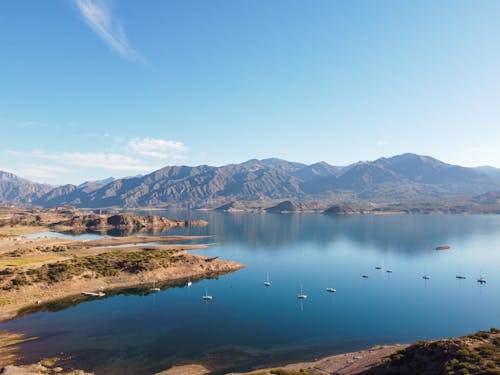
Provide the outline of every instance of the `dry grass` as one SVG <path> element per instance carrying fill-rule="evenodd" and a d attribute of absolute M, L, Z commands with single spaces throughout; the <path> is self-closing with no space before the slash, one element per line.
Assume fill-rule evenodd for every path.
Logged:
<path fill-rule="evenodd" d="M 48 228 L 43 226 L 31 226 L 27 225 L 29 226 L 4 226 L 0 227 L 0 237 L 11 237 L 18 236 L 31 233 L 43 232 L 48 230 Z"/>
<path fill-rule="evenodd" d="M 1 306 L 7 305 L 14 302 L 14 300 L 9 298 L 0 298 L 0 306 Z"/>
<path fill-rule="evenodd" d="M 37 256 L 13 257 L 8 257 L 0 258 L 0 268 L 15 267 L 15 268 L 29 265 L 40 264 L 44 264 L 46 263 L 64 259 L 63 257 L 55 255 L 37 255 Z"/>

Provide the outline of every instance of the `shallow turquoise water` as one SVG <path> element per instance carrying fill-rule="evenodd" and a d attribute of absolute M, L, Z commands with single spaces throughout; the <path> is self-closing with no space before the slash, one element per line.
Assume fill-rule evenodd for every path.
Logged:
<path fill-rule="evenodd" d="M 145 295 L 138 291 L 83 303 L 55 312 L 37 312 L 0 325 L 0 329 L 20 331 L 41 338 L 21 345 L 26 362 L 63 353 L 72 357 L 66 363 L 102 374 L 142 374 L 164 369 L 175 363 L 202 362 L 218 371 L 251 369 L 257 365 L 310 359 L 337 352 L 362 348 L 376 344 L 401 342 L 463 334 L 500 325 L 500 216 L 409 215 L 332 217 L 320 215 L 228 214 L 220 213 L 178 212 L 166 215 L 186 219 L 205 218 L 211 223 L 208 227 L 175 229 L 163 234 L 214 234 L 218 245 L 196 252 L 244 262 L 246 269 L 219 278 L 195 282 L 192 287 L 173 287 L 154 294 Z M 302 302 L 296 299 L 302 283 L 308 299 Z M 210 302 L 201 301 L 206 286 L 214 299 Z M 451 245 L 451 251 L 435 251 L 435 247 L 442 244 Z M 488 281 L 483 287 L 475 281 L 481 273 Z M 273 285 L 267 288 L 263 285 L 268 271 Z M 337 294 L 326 293 L 325 287 L 336 287 Z M 466 280 L 455 279 L 459 272 L 467 276 Z M 431 280 L 422 280 L 423 273 L 431 275 Z M 376 265 L 384 266 L 382 271 L 374 270 Z M 386 268 L 393 269 L 392 275 L 385 272 Z M 368 279 L 360 278 L 366 272 Z"/>
<path fill-rule="evenodd" d="M 52 232 L 49 231 L 45 232 L 32 233 L 23 235 L 25 238 L 29 239 L 44 238 L 42 237 L 53 238 L 72 239 L 83 240 L 93 240 L 108 236 L 105 236 L 93 233 L 84 233 L 76 235 L 64 233 Z"/>

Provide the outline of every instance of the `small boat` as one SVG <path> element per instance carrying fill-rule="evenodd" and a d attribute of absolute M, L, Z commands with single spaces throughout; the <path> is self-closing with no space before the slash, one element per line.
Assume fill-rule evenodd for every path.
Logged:
<path fill-rule="evenodd" d="M 301 283 L 301 289 L 300 294 L 296 297 L 299 299 L 307 299 L 307 295 L 303 293 L 303 287 Z"/>
<path fill-rule="evenodd" d="M 205 295 L 203 295 L 202 299 L 205 300 L 211 300 L 214 298 L 210 295 L 208 295 L 208 288 L 205 288 Z"/>
<path fill-rule="evenodd" d="M 153 286 L 150 290 L 150 291 L 155 292 L 159 292 L 161 289 L 157 287 L 155 287 L 155 281 L 153 281 Z"/>
<path fill-rule="evenodd" d="M 192 283 L 189 279 L 186 285 L 187 285 L 187 287 L 193 286 L 192 285 Z"/>
<path fill-rule="evenodd" d="M 327 289 L 326 287 L 326 291 L 330 293 L 334 293 L 337 291 L 335 290 L 337 289 L 328 287 Z"/>
<path fill-rule="evenodd" d="M 101 297 L 105 296 L 105 293 L 103 292 L 83 292 L 82 294 L 86 296 L 95 297 Z"/>
<path fill-rule="evenodd" d="M 425 275 L 421 277 L 423 278 L 421 279 L 428 280 L 431 278 L 431 277 L 427 275 Z"/>
<path fill-rule="evenodd" d="M 393 273 L 392 269 L 387 269 L 386 272 L 389 273 Z"/>
<path fill-rule="evenodd" d="M 460 280 L 466 279 L 466 276 L 462 275 L 461 270 L 461 266 L 459 266 L 459 272 L 456 276 L 457 279 L 462 279 Z"/>
<path fill-rule="evenodd" d="M 478 279 L 477 280 L 478 283 L 481 284 L 486 284 L 486 280 L 482 275 L 482 273 L 480 269 L 480 274 Z"/>
<path fill-rule="evenodd" d="M 267 287 L 271 286 L 271 282 L 269 280 L 269 273 L 267 273 L 267 278 L 265 282 L 264 283 L 265 286 Z"/>
<path fill-rule="evenodd" d="M 442 250 L 449 250 L 450 248 L 450 246 L 446 245 L 440 245 L 442 246 L 438 246 L 434 249 L 439 251 Z"/>
<path fill-rule="evenodd" d="M 376 271 L 377 270 L 381 270 L 383 268 L 380 266 L 375 266 Z"/>
<path fill-rule="evenodd" d="M 364 274 L 363 273 L 362 278 L 368 278 L 369 277 L 368 274 Z"/>

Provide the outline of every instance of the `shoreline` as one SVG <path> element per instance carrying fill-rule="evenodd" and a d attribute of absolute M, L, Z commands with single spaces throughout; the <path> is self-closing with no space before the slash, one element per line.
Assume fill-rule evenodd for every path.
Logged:
<path fill-rule="evenodd" d="M 47 306 L 60 303 L 63 308 L 67 304 L 79 303 L 98 297 L 84 296 L 83 292 L 103 292 L 102 298 L 113 296 L 128 289 L 149 291 L 154 281 L 160 289 L 176 286 L 176 282 L 189 279 L 195 281 L 234 272 L 244 267 L 241 263 L 202 255 L 189 253 L 190 250 L 204 249 L 214 243 L 187 244 L 178 242 L 208 240 L 214 236 L 149 236 L 109 237 L 92 240 L 68 239 L 53 237 L 26 238 L 22 235 L 55 230 L 48 225 L 17 225 L 0 227 L 0 266 L 3 270 L 0 276 L 0 322 L 16 318 L 33 311 L 42 310 Z M 36 339 L 14 332 L 0 331 L 0 368 L 7 366 L 6 374 L 42 374 L 86 374 L 79 370 L 64 370 L 44 361 L 28 365 L 16 366 L 18 346 L 27 340 Z"/>
<path fill-rule="evenodd" d="M 340 353 L 327 356 L 312 361 L 292 362 L 278 366 L 255 369 L 248 372 L 234 372 L 226 374 L 228 375 L 271 375 L 271 371 L 282 370 L 289 371 L 290 373 L 303 371 L 307 371 L 307 375 L 322 375 L 326 374 L 345 375 L 352 375 L 361 373 L 380 363 L 383 359 L 400 350 L 405 349 L 412 344 L 393 344 L 391 345 L 378 345 L 365 349 Z"/>
<path fill-rule="evenodd" d="M 163 255 L 176 262 L 175 264 L 156 265 L 136 273 L 117 270 L 114 275 L 100 276 L 90 271 L 83 270 L 82 277 L 76 275 L 57 282 L 36 282 L 0 291 L 0 322 L 6 320 L 15 318 L 18 311 L 31 306 L 35 306 L 70 297 L 89 291 L 102 291 L 138 287 L 155 281 L 162 284 L 189 278 L 202 278 L 212 275 L 233 272 L 245 267 L 241 263 L 189 253 L 189 250 L 205 249 L 211 244 L 188 244 L 137 245 L 143 243 L 154 242 L 172 242 L 212 238 L 208 236 L 163 236 L 161 237 L 135 237 L 107 238 L 92 240 L 71 240 L 56 238 L 21 239 L 15 238 L 0 238 L 0 266 L 20 272 L 24 272 L 59 262 L 68 262 L 89 259 L 123 256 L 136 257 L 140 254 L 146 260 L 155 256 L 161 259 Z M 112 246 L 138 245 L 125 247 L 114 247 Z M 17 251 L 21 255 L 10 256 Z"/>

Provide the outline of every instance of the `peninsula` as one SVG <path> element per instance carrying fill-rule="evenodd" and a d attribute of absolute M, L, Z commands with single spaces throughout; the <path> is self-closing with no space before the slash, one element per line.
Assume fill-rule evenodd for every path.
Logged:
<path fill-rule="evenodd" d="M 189 279 L 194 281 L 235 271 L 245 266 L 241 263 L 200 255 L 190 254 L 188 250 L 205 248 L 211 244 L 212 236 L 149 236 L 107 237 L 91 240 L 68 239 L 46 236 L 35 238 L 28 238 L 20 235 L 64 228 L 71 231 L 80 231 L 90 228 L 105 230 L 111 228 L 122 228 L 135 231 L 175 226 L 204 225 L 209 223 L 166 219 L 153 216 L 140 217 L 133 215 L 98 215 L 65 209 L 53 210 L 35 210 L 3 209 L 0 220 L 0 320 L 12 319 L 27 308 L 42 308 L 47 303 L 71 299 L 72 303 L 85 299 L 115 294 L 122 288 L 141 287 L 149 293 L 154 282 L 158 288 L 168 287 L 172 282 L 185 282 Z M 15 359 L 15 343 L 27 339 L 3 331 L 0 335 L 0 366 L 12 364 Z M 204 241 L 204 243 L 186 244 L 190 240 Z"/>

